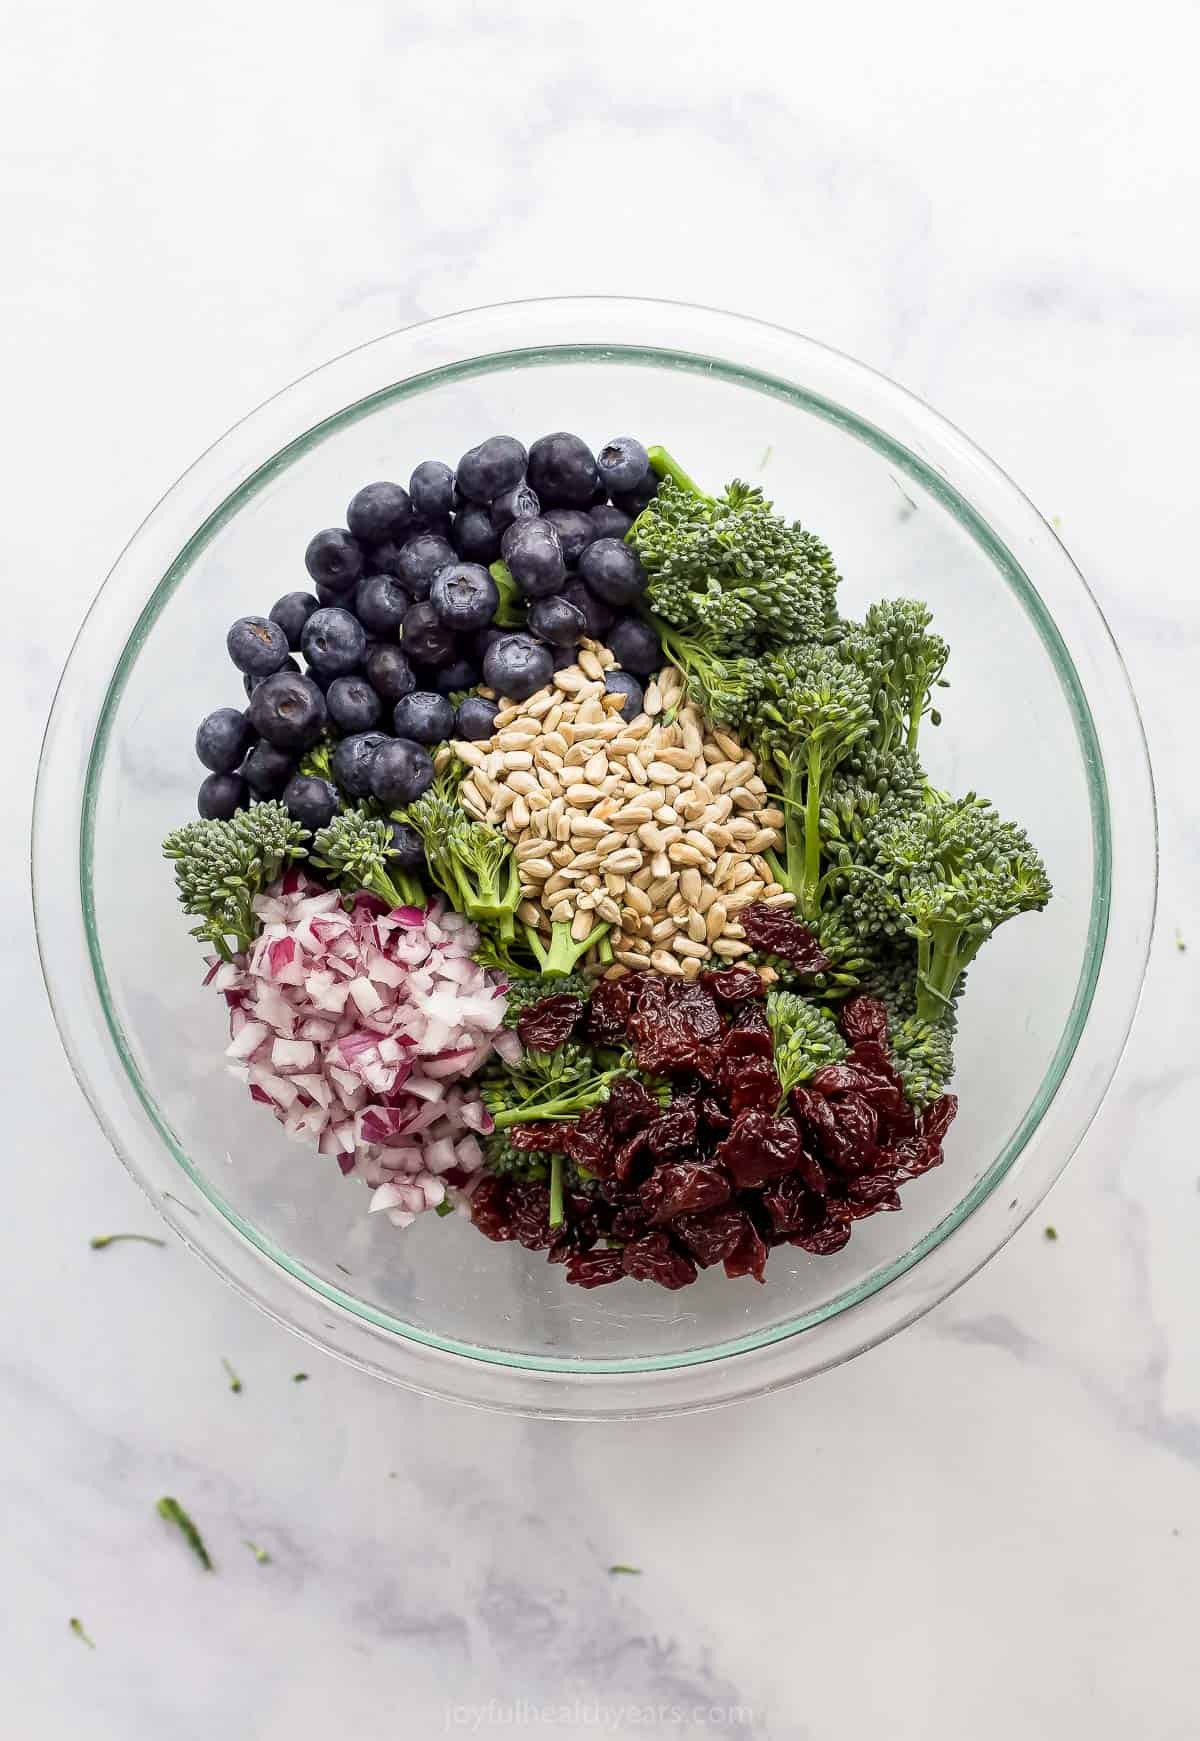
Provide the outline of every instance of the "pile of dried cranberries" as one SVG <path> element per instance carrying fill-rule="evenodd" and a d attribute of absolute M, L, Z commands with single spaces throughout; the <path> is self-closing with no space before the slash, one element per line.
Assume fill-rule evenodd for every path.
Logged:
<path fill-rule="evenodd" d="M 471 1196 L 471 1220 L 491 1240 L 514 1240 L 565 1265 L 568 1281 L 590 1289 L 629 1277 L 676 1289 L 695 1281 L 698 1269 L 723 1263 L 727 1276 L 763 1279 L 770 1247 L 786 1243 L 814 1254 L 834 1253 L 847 1242 L 856 1219 L 901 1207 L 898 1186 L 942 1161 L 942 1142 L 958 1106 L 951 1094 L 919 1113 L 909 1105 L 889 1058 L 887 1015 L 881 1002 L 857 995 L 841 1008 L 839 1025 L 850 1050 L 842 1062 L 821 1069 L 782 1106 L 759 974 L 736 966 L 688 982 L 645 973 L 598 983 L 585 1010 L 574 999 L 544 1000 L 572 1007 L 532 1011 L 528 1029 L 561 1044 L 581 1020 L 588 1040 L 597 1045 L 629 1045 L 640 1073 L 670 1085 L 666 1106 L 633 1073 L 617 1079 L 607 1100 L 572 1122 L 521 1124 L 509 1133 L 515 1148 L 570 1157 L 589 1187 L 567 1191 L 563 1226 L 550 1228 L 548 1186 L 505 1175 L 483 1175 Z"/>

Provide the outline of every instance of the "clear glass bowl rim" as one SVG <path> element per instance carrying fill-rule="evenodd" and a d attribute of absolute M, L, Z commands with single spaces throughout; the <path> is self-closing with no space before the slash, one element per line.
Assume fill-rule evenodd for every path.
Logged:
<path fill-rule="evenodd" d="M 34 814 L 35 917 L 46 984 L 67 1055 L 97 1117 L 128 1169 L 186 1243 L 272 1316 L 330 1351 L 387 1378 L 453 1399 L 522 1412 L 582 1418 L 662 1413 L 713 1405 L 810 1376 L 882 1340 L 942 1299 L 1001 1247 L 1049 1189 L 1092 1121 L 1119 1059 L 1140 994 L 1153 923 L 1157 863 L 1153 784 L 1141 721 L 1124 666 L 1103 616 L 1061 543 L 1010 479 L 951 425 L 903 389 L 842 354 L 779 327 L 712 310 L 636 299 L 592 297 L 503 304 L 454 314 L 385 335 L 305 375 L 234 426 L 168 491 L 123 552 L 94 602 L 68 659 L 43 744 Z M 564 361 L 632 363 L 709 371 L 785 399 L 852 430 L 931 492 L 965 525 L 1017 593 L 1046 647 L 1069 699 L 1084 753 L 1097 862 L 1087 953 L 1066 1029 L 1020 1126 L 971 1191 L 914 1247 L 813 1313 L 743 1339 L 679 1356 L 574 1362 L 466 1347 L 390 1318 L 309 1272 L 240 1218 L 191 1162 L 141 1080 L 112 1004 L 92 906 L 90 874 L 96 783 L 123 681 L 149 629 L 209 537 L 283 465 L 377 406 L 464 376 Z M 1043 589 L 1050 574 L 1076 606 L 1089 657 L 1107 680 L 1087 693 L 1059 625 L 1013 550 L 1012 527 L 1033 551 Z M 63 875 L 63 797 L 80 822 L 78 865 Z M 68 933 L 83 944 L 93 977 L 70 975 Z M 1034 1144 L 1052 1110 L 1067 1111 L 1057 1142 Z M 1134 919 L 1115 934 L 1108 921 L 1117 888 Z M 173 1192 L 160 1184 L 164 1150 L 179 1169 Z M 1007 1214 L 999 1214 L 996 1192 L 1006 1177 L 1012 1184 Z M 1114 754 L 1123 753 L 1122 779 L 1110 784 L 1106 770 Z"/>

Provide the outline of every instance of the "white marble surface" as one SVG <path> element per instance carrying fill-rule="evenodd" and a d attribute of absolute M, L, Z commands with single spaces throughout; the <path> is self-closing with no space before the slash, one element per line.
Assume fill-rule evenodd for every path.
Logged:
<path fill-rule="evenodd" d="M 1193 743 L 1200 590 L 1195 409 L 1200 392 L 1200 260 L 1194 74 L 1200 32 L 1190 0 L 1149 0 L 1122 18 L 1059 0 L 980 10 L 956 4 L 657 8 L 277 3 L 184 8 L 72 0 L 8 12 L 0 88 L 5 628 L 8 852 L 1 861 L 9 1209 L 0 1224 L 3 1572 L 0 1679 L 11 1734 L 109 1741 L 431 1737 L 464 1705 L 482 1733 L 512 1721 L 513 1703 L 585 1701 L 541 1732 L 683 1732 L 647 1705 L 721 1707 L 726 1731 L 781 1741 L 998 1741 L 1053 1735 L 1168 1741 L 1195 1735 L 1200 1443 L 1195 1080 L 1200 830 Z M 599 288 L 686 297 L 776 319 L 855 353 L 927 397 L 980 441 L 1060 524 L 1120 637 L 1146 712 L 1163 802 L 1162 918 L 1141 1019 L 1107 1109 L 1047 1207 L 979 1278 L 892 1345 L 796 1392 L 714 1416 L 623 1429 L 535 1426 L 456 1410 L 383 1388 L 307 1349 L 237 1299 L 180 1248 L 87 1250 L 89 1234 L 156 1223 L 99 1135 L 62 1059 L 37 977 L 20 839 L 41 725 L 73 626 L 126 535 L 189 460 L 245 408 L 319 360 L 396 324 L 477 301 Z M 220 1562 L 207 1579 L 152 1514 L 163 1490 L 185 1497 Z M 72 1613 L 86 1621 L 94 1653 L 67 1632 Z M 243 1394 L 226 1389 L 222 1355 L 242 1372 Z"/>

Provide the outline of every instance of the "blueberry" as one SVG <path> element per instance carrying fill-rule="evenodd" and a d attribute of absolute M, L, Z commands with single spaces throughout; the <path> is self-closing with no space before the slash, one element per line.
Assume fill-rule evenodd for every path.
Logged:
<path fill-rule="evenodd" d="M 347 524 L 354 537 L 361 542 L 377 544 L 387 540 L 403 541 L 412 520 L 412 508 L 408 492 L 398 485 L 390 482 L 375 482 L 364 487 L 355 494 L 347 509 Z"/>
<path fill-rule="evenodd" d="M 408 658 L 427 664 L 437 666 L 450 661 L 454 655 L 453 634 L 442 622 L 431 600 L 417 601 L 410 606 L 404 617 L 401 632 L 402 650 Z"/>
<path fill-rule="evenodd" d="M 319 606 L 344 606 L 347 598 L 347 593 L 343 591 L 336 591 L 326 586 L 322 583 L 315 583 L 314 590 Z"/>
<path fill-rule="evenodd" d="M 424 842 L 418 830 L 407 823 L 392 821 L 391 826 L 391 837 L 388 857 L 405 870 L 421 870 L 425 867 L 426 857 Z"/>
<path fill-rule="evenodd" d="M 578 607 L 560 595 L 535 600 L 529 607 L 527 614 L 528 627 L 531 633 L 554 646 L 576 649 L 586 632 L 586 620 L 584 614 Z"/>
<path fill-rule="evenodd" d="M 637 555 L 631 546 L 616 538 L 602 538 L 589 546 L 580 560 L 579 573 L 592 592 L 604 602 L 618 608 L 630 605 L 646 588 L 647 578 Z"/>
<path fill-rule="evenodd" d="M 455 551 L 463 560 L 488 564 L 499 554 L 500 546 L 499 534 L 494 530 L 488 509 L 468 503 L 455 517 L 450 534 Z"/>
<path fill-rule="evenodd" d="M 611 537 L 624 538 L 633 522 L 631 517 L 615 506 L 606 503 L 596 506 L 589 510 L 589 517 L 593 525 L 595 538 Z"/>
<path fill-rule="evenodd" d="M 656 673 L 664 662 L 658 638 L 651 626 L 633 615 L 618 619 L 606 633 L 606 642 L 620 666 L 640 677 L 648 677 Z"/>
<path fill-rule="evenodd" d="M 384 703 L 393 704 L 416 687 L 416 680 L 407 656 L 397 644 L 380 644 L 369 650 L 365 663 L 365 675 L 371 686 Z"/>
<path fill-rule="evenodd" d="M 574 568 L 578 562 L 583 550 L 601 534 L 596 529 L 589 514 L 582 509 L 559 507 L 548 509 L 544 517 L 554 528 L 558 535 L 567 567 Z"/>
<path fill-rule="evenodd" d="M 608 494 L 613 496 L 636 489 L 641 483 L 649 469 L 649 461 L 646 448 L 632 436 L 618 436 L 605 444 L 597 453 L 596 462 L 600 480 Z"/>
<path fill-rule="evenodd" d="M 308 619 L 319 606 L 319 600 L 310 593 L 295 591 L 284 595 L 277 601 L 269 613 L 269 619 L 281 627 L 293 652 L 299 649 L 304 626 Z"/>
<path fill-rule="evenodd" d="M 557 672 L 576 664 L 578 650 L 566 647 L 554 647 L 552 655 L 553 671 Z"/>
<path fill-rule="evenodd" d="M 310 666 L 332 676 L 344 674 L 360 666 L 365 655 L 367 638 L 363 626 L 349 610 L 331 607 L 321 609 L 312 615 L 305 627 L 302 639 L 303 655 Z"/>
<path fill-rule="evenodd" d="M 330 782 L 322 778 L 298 775 L 290 781 L 282 795 L 282 801 L 291 818 L 312 832 L 327 826 L 339 809 L 339 801 L 336 789 Z"/>
<path fill-rule="evenodd" d="M 288 672 L 280 672 L 266 679 L 257 687 L 251 699 L 249 711 L 251 723 L 261 738 L 283 750 L 300 751 L 309 747 L 317 740 L 326 721 L 327 713 L 324 695 L 311 679 Z"/>
<path fill-rule="evenodd" d="M 644 710 L 644 692 L 641 683 L 626 671 L 619 669 L 610 669 L 605 673 L 604 684 L 607 693 L 622 695 L 625 699 L 620 712 L 622 719 L 631 720 Z"/>
<path fill-rule="evenodd" d="M 434 674 L 433 686 L 440 695 L 448 696 L 459 691 L 469 689 L 480 681 L 480 671 L 477 663 L 460 653 L 451 663 L 444 666 Z"/>
<path fill-rule="evenodd" d="M 566 578 L 566 569 L 558 533 L 549 521 L 541 517 L 514 522 L 504 534 L 502 545 L 504 559 L 520 591 L 528 598 L 544 597 L 559 590 Z"/>
<path fill-rule="evenodd" d="M 258 686 L 267 679 L 262 676 L 253 676 L 247 673 L 243 675 L 243 687 L 247 698 L 251 697 Z M 289 655 L 279 670 L 293 672 L 298 674 L 301 668 L 297 660 Z"/>
<path fill-rule="evenodd" d="M 391 573 L 377 573 L 363 578 L 358 584 L 354 599 L 354 613 L 367 631 L 384 639 L 395 639 L 405 612 L 412 601 L 409 593 Z"/>
<path fill-rule="evenodd" d="M 481 741 L 491 737 L 495 729 L 494 723 L 498 710 L 497 704 L 480 696 L 471 695 L 464 698 L 458 708 L 455 723 L 455 736 L 468 741 Z"/>
<path fill-rule="evenodd" d="M 288 657 L 288 639 L 282 628 L 276 623 L 260 616 L 247 616 L 237 620 L 227 632 L 226 645 L 230 658 L 240 671 L 253 677 L 265 677 L 281 669 Z"/>
<path fill-rule="evenodd" d="M 432 584 L 429 600 L 442 624 L 455 632 L 469 632 L 483 628 L 491 622 L 499 603 L 499 590 L 487 569 L 480 564 L 460 563 L 445 567 L 439 571 Z"/>
<path fill-rule="evenodd" d="M 567 432 L 557 432 L 535 440 L 529 452 L 527 471 L 528 480 L 544 507 L 557 506 L 588 507 L 592 501 L 598 482 L 596 462 L 589 448 L 578 436 Z"/>
<path fill-rule="evenodd" d="M 404 546 L 395 573 L 413 598 L 419 600 L 427 598 L 434 578 L 440 569 L 456 562 L 456 552 L 446 538 L 436 534 L 424 533 L 409 540 Z"/>
<path fill-rule="evenodd" d="M 427 460 L 419 463 L 412 473 L 409 490 L 412 506 L 416 513 L 434 519 L 447 517 L 454 508 L 455 474 L 449 466 L 438 460 Z"/>
<path fill-rule="evenodd" d="M 212 772 L 200 785 L 197 800 L 198 815 L 203 819 L 228 820 L 238 811 L 246 808 L 249 802 L 249 791 L 245 781 L 237 774 L 229 772 Z"/>
<path fill-rule="evenodd" d="M 553 659 L 547 648 L 525 634 L 510 634 L 495 642 L 489 649 L 484 659 L 483 674 L 487 685 L 501 695 L 515 701 L 526 700 L 549 682 L 554 670 Z"/>
<path fill-rule="evenodd" d="M 394 729 L 397 737 L 428 745 L 443 743 L 453 734 L 455 710 L 444 695 L 422 691 L 417 691 L 399 700 L 394 709 L 393 718 Z"/>
<path fill-rule="evenodd" d="M 295 772 L 295 754 L 279 748 L 273 744 L 263 741 L 256 744 L 243 762 L 240 772 L 253 794 L 260 799 L 278 797 Z"/>
<path fill-rule="evenodd" d="M 428 752 L 421 744 L 405 739 L 387 739 L 375 750 L 370 763 L 370 784 L 372 796 L 387 806 L 402 805 L 415 801 L 431 785 L 434 775 L 433 764 Z"/>
<path fill-rule="evenodd" d="M 527 456 L 524 446 L 512 436 L 492 436 L 467 452 L 459 462 L 456 473 L 457 488 L 469 503 L 488 504 L 521 481 L 525 473 Z"/>
<path fill-rule="evenodd" d="M 526 483 L 522 482 L 499 496 L 490 504 L 489 515 L 494 531 L 501 533 L 516 520 L 536 517 L 540 512 L 540 505 L 537 495 Z"/>
<path fill-rule="evenodd" d="M 505 628 L 492 624 L 468 639 L 465 645 L 467 654 L 481 667 L 489 647 L 498 640 L 513 632 L 511 628 Z"/>
<path fill-rule="evenodd" d="M 615 612 L 592 593 L 581 579 L 573 576 L 562 590 L 560 596 L 583 613 L 586 625 L 585 632 L 589 638 L 603 641 L 607 630 L 615 619 Z"/>
<path fill-rule="evenodd" d="M 243 711 L 224 706 L 207 715 L 197 730 L 195 742 L 196 754 L 202 765 L 215 772 L 227 773 L 235 770 L 242 761 L 250 747 L 254 736 L 248 717 Z"/>
<path fill-rule="evenodd" d="M 305 553 L 305 565 L 312 579 L 334 593 L 344 594 L 350 591 L 364 572 L 364 553 L 360 544 L 346 528 L 331 528 L 316 533 L 309 543 Z"/>
<path fill-rule="evenodd" d="M 648 469 L 641 481 L 630 490 L 613 497 L 614 505 L 620 510 L 634 519 L 657 494 L 660 480 L 652 469 Z"/>
<path fill-rule="evenodd" d="M 339 730 L 345 733 L 358 733 L 370 730 L 377 725 L 382 713 L 382 704 L 378 695 L 366 679 L 356 675 L 338 676 L 330 685 L 326 693 L 326 703 L 330 719 Z"/>
<path fill-rule="evenodd" d="M 390 741 L 385 733 L 373 731 L 346 737 L 339 742 L 331 758 L 332 773 L 338 786 L 351 797 L 360 799 L 369 796 L 371 791 L 370 770 L 373 757 L 380 745 Z"/>

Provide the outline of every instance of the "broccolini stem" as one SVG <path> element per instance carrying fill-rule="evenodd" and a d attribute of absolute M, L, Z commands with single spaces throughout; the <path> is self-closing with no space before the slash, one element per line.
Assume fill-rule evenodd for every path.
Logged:
<path fill-rule="evenodd" d="M 660 446 L 652 446 L 647 450 L 650 467 L 660 479 L 670 478 L 678 487 L 695 496 L 704 497 L 705 493 L 699 486 L 666 449 Z"/>
<path fill-rule="evenodd" d="M 550 947 L 546 947 L 533 927 L 525 927 L 530 948 L 542 974 L 566 976 L 574 970 L 577 963 L 593 944 L 598 944 L 610 929 L 608 922 L 598 923 L 581 943 L 573 938 L 570 925 L 565 922 L 553 923 Z"/>
<path fill-rule="evenodd" d="M 562 1225 L 564 1218 L 563 1185 L 563 1157 L 556 1153 L 551 1158 L 548 1223 L 551 1228 L 556 1228 Z"/>
<path fill-rule="evenodd" d="M 819 904 L 821 869 L 820 811 L 822 792 L 821 748 L 818 741 L 810 739 L 807 752 L 807 786 L 804 819 L 804 881 L 801 896 L 801 905 L 805 917 L 812 918 L 817 915 Z"/>
<path fill-rule="evenodd" d="M 564 1096 L 553 1092 L 553 1083 L 545 1099 L 534 1096 L 517 1106 L 505 1107 L 493 1114 L 495 1129 L 502 1130 L 525 1122 L 576 1120 L 580 1114 L 596 1104 L 603 1098 L 609 1082 L 625 1071 L 619 1066 L 598 1074 L 582 1085 L 574 1084 Z"/>

